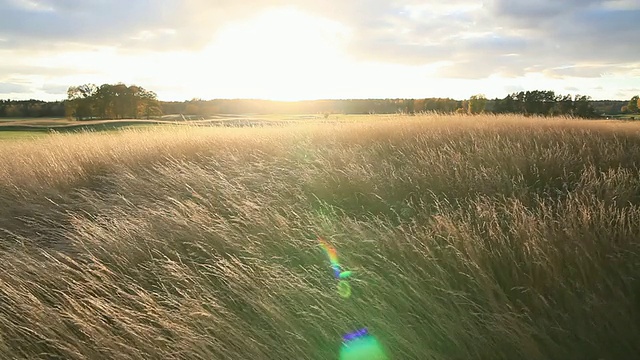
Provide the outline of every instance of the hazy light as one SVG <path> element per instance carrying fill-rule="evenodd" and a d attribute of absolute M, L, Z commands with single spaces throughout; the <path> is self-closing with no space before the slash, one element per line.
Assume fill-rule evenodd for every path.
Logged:
<path fill-rule="evenodd" d="M 489 97 L 503 97 L 516 86 L 524 90 L 546 89 L 564 93 L 566 87 L 577 88 L 595 98 L 626 98 L 637 93 L 637 78 L 640 74 L 640 67 L 618 64 L 613 71 L 608 70 L 599 77 L 580 77 L 579 70 L 587 69 L 584 64 L 566 64 L 576 67 L 574 72 L 566 70 L 561 76 L 555 73 L 564 69 L 523 68 L 525 75 L 516 77 L 498 73 L 482 79 L 447 78 L 447 68 L 456 65 L 457 59 L 444 59 L 422 65 L 408 65 L 377 61 L 367 61 L 349 54 L 357 54 L 358 36 L 357 31 L 344 24 L 291 7 L 270 9 L 255 16 L 234 22 L 219 30 L 215 23 L 209 29 L 202 27 L 200 37 L 211 38 L 209 44 L 200 49 L 175 50 L 170 47 L 143 46 L 177 39 L 180 29 L 152 28 L 130 34 L 127 40 L 141 45 L 139 49 L 62 43 L 39 49 L 13 48 L 0 47 L 0 83 L 24 85 L 30 89 L 29 93 L 7 94 L 14 99 L 29 99 L 60 100 L 66 97 L 65 91 L 53 95 L 54 89 L 87 83 L 118 83 L 136 84 L 157 92 L 161 100 L 187 100 L 193 98 L 256 98 L 282 100 L 357 98 L 411 98 L 448 97 L 463 99 L 481 92 Z M 435 16 L 439 11 L 450 12 L 463 11 L 460 3 L 435 7 L 408 6 L 405 10 L 412 16 Z M 13 0 L 36 11 L 48 10 L 50 6 L 38 8 L 39 1 Z M 487 37 L 489 32 L 459 32 L 457 38 Z M 505 49 L 504 58 L 515 58 L 523 56 L 512 49 Z M 618 7 L 629 7 L 636 3 L 622 0 L 614 3 Z M 419 39 L 423 45 L 438 39 Z M 469 66 L 475 66 L 474 59 L 468 59 Z M 0 46 L 9 40 L 0 38 Z"/>
<path fill-rule="evenodd" d="M 195 70 L 208 81 L 197 86 L 204 92 L 216 92 L 214 88 L 224 86 L 228 93 L 244 97 L 243 92 L 253 96 L 284 100 L 295 100 L 312 96 L 316 89 L 334 85 L 337 80 L 344 76 L 348 61 L 343 49 L 349 38 L 349 30 L 337 22 L 312 16 L 290 8 L 270 10 L 250 20 L 229 26 L 221 31 L 211 45 L 201 53 Z"/>

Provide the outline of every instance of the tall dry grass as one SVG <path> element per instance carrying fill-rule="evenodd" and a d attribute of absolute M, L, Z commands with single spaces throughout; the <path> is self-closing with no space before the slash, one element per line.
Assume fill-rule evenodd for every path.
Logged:
<path fill-rule="evenodd" d="M 640 126 L 634 124 L 512 117 L 454 117 L 425 115 L 417 117 L 371 118 L 371 122 L 238 129 L 206 128 L 162 128 L 115 133 L 59 134 L 31 141 L 0 144 L 0 357 L 38 359 L 336 359 L 341 333 L 367 325 L 387 348 L 393 359 L 624 359 L 640 354 Z M 351 299 L 339 298 L 327 262 L 314 239 L 319 234 L 331 240 L 339 250 L 344 266 L 356 272 Z"/>

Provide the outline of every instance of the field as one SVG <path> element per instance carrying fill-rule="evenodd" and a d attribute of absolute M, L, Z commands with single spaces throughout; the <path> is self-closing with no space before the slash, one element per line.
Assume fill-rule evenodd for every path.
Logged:
<path fill-rule="evenodd" d="M 619 115 L 616 115 L 608 116 L 609 118 L 619 120 L 628 120 L 626 121 L 633 120 L 640 120 L 640 114 L 623 114 Z"/>
<path fill-rule="evenodd" d="M 7 140 L 27 140 L 42 137 L 47 135 L 47 132 L 43 131 L 0 131 L 0 141 Z"/>
<path fill-rule="evenodd" d="M 219 115 L 203 117 L 199 116 L 167 115 L 157 119 L 125 119 L 103 120 L 89 120 L 79 121 L 63 118 L 30 118 L 0 119 L 0 139 L 13 138 L 12 133 L 18 137 L 23 137 L 23 133 L 32 132 L 37 137 L 37 133 L 56 132 L 108 131 L 163 125 L 215 126 L 234 127 L 280 125 L 303 121 L 307 122 L 314 121 L 321 121 L 322 117 L 316 114 L 302 115 L 242 115 Z M 366 118 L 366 116 L 350 115 L 334 115 L 333 121 L 340 120 L 335 117 L 349 118 L 351 122 L 359 118 Z"/>
<path fill-rule="evenodd" d="M 446 116 L 373 117 L 330 123 L 279 122 L 276 126 L 236 127 L 162 126 L 89 133 L 52 133 L 27 141 L 0 141 L 0 358 L 59 359 L 336 359 L 342 334 L 365 325 L 379 339 L 393 359 L 630 359 L 640 354 L 640 123 L 527 118 L 516 116 Z M 337 247 L 342 265 L 354 272 L 350 299 L 339 297 L 327 258 L 318 245 L 320 235 Z"/>

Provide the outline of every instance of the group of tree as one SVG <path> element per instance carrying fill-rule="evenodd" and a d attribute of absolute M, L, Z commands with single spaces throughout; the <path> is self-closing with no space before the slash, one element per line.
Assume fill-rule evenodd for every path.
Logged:
<path fill-rule="evenodd" d="M 592 100 L 591 103 L 595 110 L 599 114 L 614 115 L 618 115 L 622 113 L 622 109 L 627 105 L 628 101 L 614 100 Z"/>
<path fill-rule="evenodd" d="M 621 108 L 621 112 L 627 114 L 635 114 L 640 113 L 640 96 L 635 95 L 637 96 L 632 97 L 626 105 Z"/>
<path fill-rule="evenodd" d="M 9 118 L 27 118 L 50 117 L 61 117 L 65 115 L 64 103 L 60 101 L 52 102 L 48 102 L 37 100 L 24 100 L 20 101 L 6 100 L 0 100 L 0 117 Z"/>
<path fill-rule="evenodd" d="M 208 116 L 218 114 L 308 114 L 320 113 L 363 114 L 375 113 L 379 114 L 410 113 L 428 111 L 435 111 L 443 113 L 451 113 L 461 106 L 461 101 L 449 99 L 433 98 L 429 99 L 347 99 L 325 100 L 291 101 L 279 101 L 248 99 L 223 99 L 207 100 L 195 99 L 183 102 L 161 102 L 162 108 L 164 114 L 180 114 L 202 116 Z"/>
<path fill-rule="evenodd" d="M 487 98 L 483 95 L 473 95 L 469 100 L 466 107 L 469 114 L 477 114 L 485 112 L 487 104 Z M 464 112 L 464 108 L 459 108 L 463 110 L 457 112 Z"/>
<path fill-rule="evenodd" d="M 129 86 L 119 83 L 114 85 L 110 84 L 105 84 L 98 86 L 91 84 L 70 87 L 67 93 L 68 97 L 65 103 L 66 116 L 76 118 L 77 120 L 96 119 L 119 119 L 130 118 L 134 119 L 143 118 L 148 118 L 162 114 L 162 110 L 156 94 L 141 87 L 134 85 Z"/>
<path fill-rule="evenodd" d="M 180 102 L 159 102 L 155 93 L 138 86 L 119 83 L 98 85 L 90 84 L 69 87 L 66 101 L 48 102 L 34 100 L 22 101 L 0 100 L 0 117 L 72 117 L 78 120 L 97 119 L 149 118 L 165 114 L 179 114 L 201 116 L 210 116 L 219 114 L 375 114 L 434 112 L 443 113 L 508 113 L 543 116 L 554 116 L 561 115 L 591 118 L 604 114 L 613 115 L 621 113 L 639 113 L 640 99 L 637 95 L 627 102 L 606 100 L 592 101 L 588 96 L 578 95 L 557 95 L 552 91 L 525 91 L 509 94 L 505 98 L 489 100 L 483 95 L 475 95 L 467 100 L 456 100 L 447 98 L 399 99 L 350 99 L 295 101 L 290 102 L 250 99 L 224 99 L 206 100 L 196 99 Z"/>
<path fill-rule="evenodd" d="M 587 118 L 592 118 L 598 116 L 591 102 L 590 97 L 582 95 L 557 95 L 552 91 L 546 91 L 535 90 L 509 94 L 503 99 L 495 99 L 493 105 L 492 112 L 497 113 L 516 113 L 528 115 L 549 116 L 573 116 Z"/>
<path fill-rule="evenodd" d="M 397 113 L 406 113 L 410 114 L 424 112 L 481 114 L 479 113 L 518 113 L 527 115 L 550 116 L 562 115 L 589 118 L 596 117 L 598 113 L 593 106 L 591 99 L 587 96 L 556 95 L 553 91 L 542 91 L 536 90 L 510 94 L 503 99 L 488 100 L 484 95 L 475 95 L 467 100 L 457 100 L 446 98 L 404 99 L 376 99 L 320 100 L 290 102 L 244 99 L 227 99 L 207 100 L 195 99 L 184 102 L 161 102 L 163 112 L 167 114 L 178 114 L 202 116 L 209 116 L 217 114 L 272 114 L 276 113 L 285 114 L 323 113 L 361 114 L 376 113 L 382 114 Z"/>

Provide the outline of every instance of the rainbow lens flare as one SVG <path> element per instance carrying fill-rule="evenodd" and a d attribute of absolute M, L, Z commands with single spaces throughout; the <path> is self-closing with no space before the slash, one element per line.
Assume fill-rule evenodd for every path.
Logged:
<path fill-rule="evenodd" d="M 343 280 L 338 283 L 338 287 L 337 287 L 339 295 L 344 298 L 347 298 L 351 296 L 351 289 L 350 284 L 346 281 Z"/>
<path fill-rule="evenodd" d="M 347 279 L 351 276 L 352 272 L 350 271 L 343 271 L 338 259 L 337 250 L 333 247 L 326 241 L 322 238 L 319 237 L 318 239 L 321 245 L 328 257 L 330 261 L 332 269 L 333 269 L 334 277 L 339 280 L 337 288 L 340 296 L 344 298 L 349 298 L 351 295 L 351 287 Z"/>
<path fill-rule="evenodd" d="M 322 238 L 318 238 L 320 243 L 329 258 L 334 274 L 335 278 L 340 279 L 342 272 L 341 267 L 339 263 L 337 254 L 337 250 L 333 247 L 326 241 Z M 346 277 L 350 276 L 350 272 L 344 272 L 347 273 Z"/>
<path fill-rule="evenodd" d="M 356 331 L 343 336 L 343 342 L 339 356 L 339 360 L 389 360 L 381 345 L 376 338 L 369 334 L 367 329 L 365 328 Z"/>
<path fill-rule="evenodd" d="M 382 346 L 375 337 L 368 333 L 367 328 L 363 328 L 356 331 L 344 335 L 341 350 L 340 348 L 339 360 L 389 360 Z M 352 275 L 351 271 L 343 271 L 339 263 L 336 249 L 321 237 L 317 238 L 325 251 L 330 261 L 335 277 L 338 281 L 338 292 L 342 298 L 349 298 L 351 295 L 351 287 L 347 279 Z"/>

